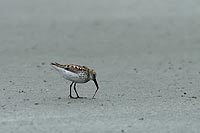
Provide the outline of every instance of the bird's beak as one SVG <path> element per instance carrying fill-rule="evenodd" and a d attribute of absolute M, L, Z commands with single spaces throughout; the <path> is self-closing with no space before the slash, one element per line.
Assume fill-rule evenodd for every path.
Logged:
<path fill-rule="evenodd" d="M 93 96 L 93 98 L 94 98 L 99 88 L 98 84 L 96 79 L 93 79 L 94 82 L 97 88 Z"/>
<path fill-rule="evenodd" d="M 98 90 L 99 87 L 96 79 L 93 80 Z"/>

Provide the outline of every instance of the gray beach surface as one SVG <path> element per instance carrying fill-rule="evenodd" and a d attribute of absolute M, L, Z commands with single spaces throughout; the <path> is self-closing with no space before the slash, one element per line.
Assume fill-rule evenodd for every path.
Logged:
<path fill-rule="evenodd" d="M 18 0 L 14 1 L 10 0 L 0 0 L 0 132 L 4 133 L 9 132 L 18 132 L 22 133 L 33 132 L 55 132 L 59 133 L 74 132 L 100 133 L 104 132 L 113 133 L 137 132 L 144 133 L 148 132 L 155 133 L 167 133 L 171 132 L 178 133 L 196 133 L 200 132 L 200 17 L 200 4 L 199 0 L 91 0 Z M 85 84 L 78 84 L 77 89 L 80 96 L 88 97 L 85 99 L 72 99 L 68 98 L 70 82 L 63 79 L 50 65 L 51 61 L 66 64 L 71 63 L 84 65 L 94 69 L 97 73 L 97 78 L 100 88 L 95 99 L 91 99 L 96 88 L 93 82 L 89 82 Z"/>

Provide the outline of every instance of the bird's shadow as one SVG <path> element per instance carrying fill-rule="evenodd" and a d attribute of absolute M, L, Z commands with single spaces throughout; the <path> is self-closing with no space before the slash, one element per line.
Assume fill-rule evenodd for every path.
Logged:
<path fill-rule="evenodd" d="M 63 103 L 64 102 L 72 104 L 75 103 L 93 103 L 98 102 L 101 100 L 97 98 L 87 97 L 72 98 L 68 97 L 58 97 L 60 98 L 56 99 L 56 103 L 57 102 Z"/>

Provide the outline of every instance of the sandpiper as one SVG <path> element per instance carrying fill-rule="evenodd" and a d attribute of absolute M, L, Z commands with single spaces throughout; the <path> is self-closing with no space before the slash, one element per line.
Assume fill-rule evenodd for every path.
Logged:
<path fill-rule="evenodd" d="M 69 97 L 72 98 L 80 98 L 77 92 L 76 88 L 76 84 L 79 83 L 85 83 L 91 80 L 93 80 L 97 88 L 93 96 L 93 98 L 94 98 L 99 88 L 96 78 L 96 72 L 92 69 L 87 68 L 86 66 L 82 66 L 73 64 L 67 64 L 65 65 L 61 64 L 54 62 L 56 63 L 51 63 L 52 66 L 67 80 L 68 80 L 73 82 L 70 84 L 70 93 Z M 74 83 L 74 90 L 77 96 L 78 97 L 73 97 L 71 91 L 72 86 Z"/>

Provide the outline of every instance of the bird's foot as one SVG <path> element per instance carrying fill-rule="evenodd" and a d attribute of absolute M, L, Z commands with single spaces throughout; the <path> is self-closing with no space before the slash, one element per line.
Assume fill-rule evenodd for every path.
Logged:
<path fill-rule="evenodd" d="M 69 98 L 73 99 L 77 99 L 79 97 L 74 97 L 70 95 L 69 94 Z"/>
<path fill-rule="evenodd" d="M 77 96 L 77 98 L 82 99 L 87 99 L 87 97 L 83 97 Z"/>

